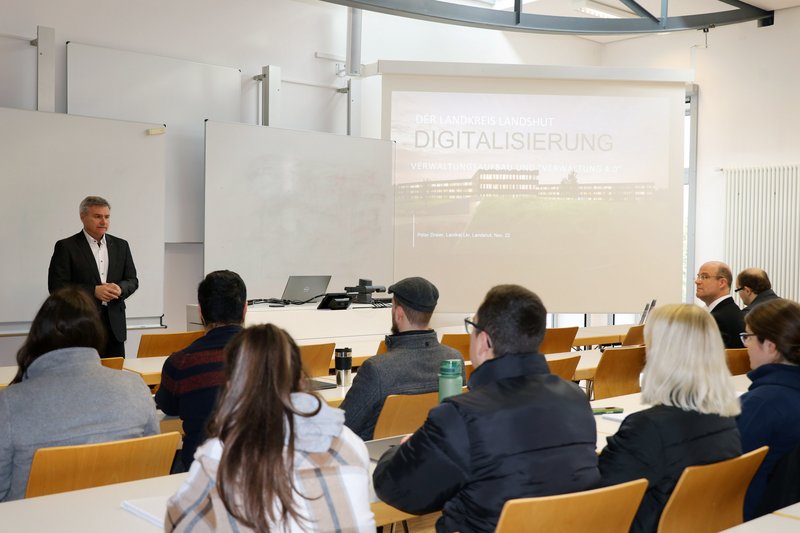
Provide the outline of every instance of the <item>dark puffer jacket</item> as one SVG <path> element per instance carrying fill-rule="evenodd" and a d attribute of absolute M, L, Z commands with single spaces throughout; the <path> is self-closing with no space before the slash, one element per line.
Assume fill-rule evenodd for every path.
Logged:
<path fill-rule="evenodd" d="M 783 364 L 765 364 L 747 374 L 752 381 L 749 391 L 741 396 L 742 412 L 737 421 L 742 440 L 742 447 L 745 453 L 767 444 L 770 448 L 768 453 L 750 485 L 745 501 L 745 519 L 752 519 L 759 515 L 757 508 L 768 485 L 768 477 L 782 457 L 800 444 L 800 367 Z M 767 508 L 770 502 L 763 502 Z"/>
<path fill-rule="evenodd" d="M 661 514 L 683 470 L 688 466 L 713 463 L 741 455 L 740 439 L 734 418 L 683 410 L 673 406 L 658 405 L 649 409 L 632 414 L 626 417 L 617 433 L 608 438 L 608 444 L 600 455 L 599 464 L 604 485 L 612 485 L 641 478 L 647 478 L 649 485 L 631 528 L 631 532 L 652 532 L 656 531 Z"/>
<path fill-rule="evenodd" d="M 575 385 L 551 374 L 541 354 L 519 354 L 489 360 L 476 369 L 469 380 L 469 393 L 449 398 L 430 412 L 424 425 L 403 445 L 388 451 L 381 459 L 373 476 L 375 490 L 380 499 L 404 511 L 421 514 L 442 509 L 443 513 L 436 526 L 438 532 L 460 531 L 466 533 L 494 530 L 504 503 L 509 499 L 566 493 L 592 488 L 600 481 L 597 467 L 595 422 L 586 397 Z"/>

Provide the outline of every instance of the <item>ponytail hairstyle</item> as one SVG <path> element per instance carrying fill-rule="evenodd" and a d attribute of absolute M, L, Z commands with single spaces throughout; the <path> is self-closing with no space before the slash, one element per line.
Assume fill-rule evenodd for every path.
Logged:
<path fill-rule="evenodd" d="M 800 304 L 787 299 L 775 299 L 755 306 L 745 317 L 746 323 L 762 344 L 766 339 L 774 343 L 777 351 L 785 361 L 795 365 L 800 365 Z"/>

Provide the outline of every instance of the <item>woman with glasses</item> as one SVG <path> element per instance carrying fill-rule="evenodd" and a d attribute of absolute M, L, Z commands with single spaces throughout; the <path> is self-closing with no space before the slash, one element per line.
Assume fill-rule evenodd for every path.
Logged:
<path fill-rule="evenodd" d="M 780 507 L 774 498 L 765 500 L 764 495 L 769 484 L 775 483 L 770 478 L 773 471 L 781 459 L 800 444 L 800 304 L 789 300 L 779 299 L 766 302 L 755 307 L 745 317 L 745 331 L 740 335 L 748 352 L 752 371 L 747 374 L 752 382 L 748 392 L 741 397 L 742 413 L 737 419 L 744 451 L 749 451 L 767 444 L 770 449 L 748 490 L 745 502 L 745 519 L 750 519 Z M 792 484 L 797 485 L 796 476 Z"/>
<path fill-rule="evenodd" d="M 656 531 L 661 514 L 683 470 L 688 466 L 718 462 L 741 454 L 740 438 L 733 417 L 739 413 L 740 407 L 727 367 L 722 341 L 716 323 L 709 313 L 698 306 L 687 304 L 675 304 L 658 307 L 649 315 L 644 332 L 647 353 L 643 379 L 641 401 L 654 407 L 630 415 L 625 418 L 616 434 L 610 437 L 598 460 L 603 485 L 612 485 L 640 478 L 648 478 L 649 485 L 630 531 L 643 532 Z"/>
<path fill-rule="evenodd" d="M 324 531 L 375 532 L 375 525 L 369 502 L 369 459 L 366 446 L 344 423 L 344 412 L 330 407 L 317 396 L 307 392 L 298 347 L 286 332 L 270 323 L 246 329 L 233 338 L 225 349 L 227 380 L 210 423 L 208 441 L 197 449 L 187 480 L 167 504 L 166 531 Z"/>

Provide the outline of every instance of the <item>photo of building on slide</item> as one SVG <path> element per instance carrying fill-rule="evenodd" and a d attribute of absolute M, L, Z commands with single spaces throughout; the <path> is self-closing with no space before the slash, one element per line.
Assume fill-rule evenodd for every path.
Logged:
<path fill-rule="evenodd" d="M 637 242 L 655 235 L 641 230 L 642 225 L 669 225 L 668 232 L 679 243 L 682 229 L 673 212 L 681 209 L 682 185 L 679 175 L 670 181 L 669 105 L 664 99 L 596 96 L 451 94 L 398 92 L 392 94 L 392 139 L 396 141 L 395 206 L 395 274 L 410 272 L 435 272 L 444 264 L 458 264 L 447 276 L 454 286 L 479 280 L 521 280 L 521 269 L 534 278 L 543 261 L 557 261 L 559 265 L 549 265 L 567 276 L 584 277 L 586 258 L 596 258 L 598 275 L 612 264 L 604 259 L 625 241 L 627 246 L 650 249 L 649 243 Z M 646 269 L 648 260 L 661 261 L 660 257 L 643 258 L 642 267 Z M 554 254 L 532 254 L 532 250 L 558 252 Z"/>

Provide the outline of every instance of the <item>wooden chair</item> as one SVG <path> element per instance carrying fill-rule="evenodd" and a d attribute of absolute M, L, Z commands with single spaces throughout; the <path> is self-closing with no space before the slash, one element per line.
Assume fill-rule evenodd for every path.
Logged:
<path fill-rule="evenodd" d="M 465 361 L 470 360 L 470 335 L 465 333 L 461 334 L 443 334 L 440 344 L 451 347 L 459 351 Z"/>
<path fill-rule="evenodd" d="M 438 392 L 408 395 L 388 395 L 376 423 L 373 439 L 377 439 L 412 433 L 422 426 L 427 417 L 429 410 L 438 404 Z"/>
<path fill-rule="evenodd" d="M 769 447 L 765 446 L 735 458 L 707 465 L 686 467 L 665 507 L 660 519 L 658 529 L 658 533 L 703 533 L 721 531 L 742 523 L 744 498 L 752 478 L 767 454 Z"/>
<path fill-rule="evenodd" d="M 331 360 L 333 356 L 335 347 L 335 343 L 327 343 L 323 344 L 304 345 L 299 347 L 302 365 L 306 373 L 310 377 L 327 376 L 329 372 Z"/>
<path fill-rule="evenodd" d="M 386 344 L 384 340 L 381 340 L 379 344 L 376 354 L 377 355 L 384 354 L 387 350 Z"/>
<path fill-rule="evenodd" d="M 557 375 L 563 379 L 570 381 L 575 380 L 574 375 L 580 360 L 580 355 L 575 356 L 549 360 L 546 360 L 551 373 Z"/>
<path fill-rule="evenodd" d="M 623 339 L 621 344 L 624 346 L 638 346 L 644 344 L 644 337 L 643 333 L 644 329 L 644 324 L 631 326 Z"/>
<path fill-rule="evenodd" d="M 593 390 L 594 400 L 640 392 L 640 375 L 645 363 L 645 347 L 640 346 L 622 347 L 605 349 L 597 366 L 592 384 L 589 388 Z"/>
<path fill-rule="evenodd" d="M 205 332 L 201 330 L 196 331 L 175 333 L 153 334 L 142 334 L 137 353 L 137 357 L 152 357 L 169 355 L 188 346 L 197 339 L 203 336 Z"/>
<path fill-rule="evenodd" d="M 559 328 L 547 328 L 542 342 L 538 350 L 543 354 L 560 353 L 571 351 L 576 336 L 579 328 L 577 326 L 573 327 Z"/>
<path fill-rule="evenodd" d="M 745 374 L 751 370 L 750 362 L 748 354 L 747 348 L 725 349 L 726 357 L 726 362 L 731 374 L 735 376 Z"/>
<path fill-rule="evenodd" d="M 122 370 L 124 362 L 124 357 L 111 357 L 109 358 L 101 358 L 100 363 L 105 367 L 114 369 L 118 370 Z"/>
<path fill-rule="evenodd" d="M 559 495 L 530 498 L 513 499 L 506 502 L 502 509 L 495 533 L 520 533 L 574 531 L 590 531 L 594 533 L 615 533 L 628 531 L 635 516 L 648 484 L 646 479 L 639 479 L 629 482 L 603 488 Z"/>
<path fill-rule="evenodd" d="M 181 438 L 179 433 L 172 432 L 152 436 L 100 443 L 46 448 L 41 448 L 36 451 L 33 458 L 26 493 L 26 498 L 161 476 L 169 474 L 177 446 Z"/>

